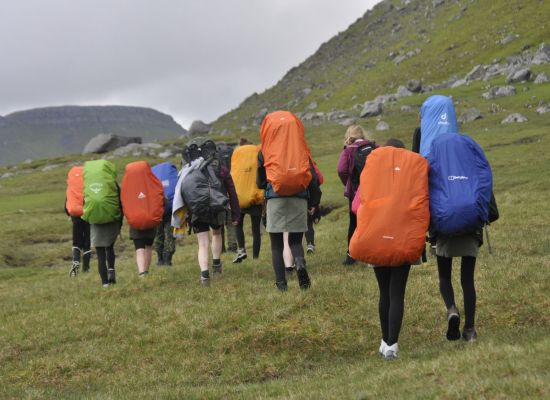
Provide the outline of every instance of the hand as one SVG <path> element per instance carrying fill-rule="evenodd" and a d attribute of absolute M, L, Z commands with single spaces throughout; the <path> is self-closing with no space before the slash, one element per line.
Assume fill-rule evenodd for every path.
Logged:
<path fill-rule="evenodd" d="M 232 221 L 232 225 L 235 226 L 237 226 L 239 223 L 239 221 Z"/>
<path fill-rule="evenodd" d="M 311 216 L 313 216 L 315 212 L 316 208 L 314 207 L 308 209 L 308 214 Z"/>

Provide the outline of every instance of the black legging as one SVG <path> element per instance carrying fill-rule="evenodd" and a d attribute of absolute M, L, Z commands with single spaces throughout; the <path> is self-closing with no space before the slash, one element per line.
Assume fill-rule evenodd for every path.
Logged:
<path fill-rule="evenodd" d="M 349 199 L 349 217 L 348 238 L 348 247 L 349 249 L 349 244 L 357 225 L 357 219 L 356 215 L 352 211 L 352 199 Z"/>
<path fill-rule="evenodd" d="M 100 275 L 103 284 L 108 284 L 108 276 L 107 269 L 115 269 L 115 258 L 114 245 L 112 245 L 108 247 L 96 247 L 96 251 L 98 262 L 98 271 Z"/>
<path fill-rule="evenodd" d="M 72 231 L 73 247 L 83 250 L 85 252 L 90 250 L 90 225 L 79 217 L 71 217 L 73 230 Z"/>
<path fill-rule="evenodd" d="M 259 256 L 261 244 L 261 236 L 260 229 L 261 219 L 261 215 L 254 215 L 250 214 L 252 231 L 253 239 L 253 258 L 258 258 Z M 245 213 L 241 213 L 238 225 L 236 227 L 236 234 L 238 247 L 241 249 L 245 249 L 245 238 L 243 226 L 244 219 Z"/>
<path fill-rule="evenodd" d="M 410 264 L 398 267 L 375 267 L 374 270 L 378 284 L 380 293 L 379 302 L 379 315 L 383 340 L 390 346 L 397 343 L 402 323 L 404 311 L 404 301 L 406 285 L 410 269 Z"/>
<path fill-rule="evenodd" d="M 284 242 L 283 233 L 270 233 L 271 248 L 272 254 L 272 262 L 276 277 L 276 281 L 279 282 L 286 281 L 285 274 L 285 267 L 283 257 Z M 302 244 L 303 232 L 290 232 L 288 239 L 288 243 L 291 250 L 292 254 L 295 259 L 299 257 L 304 258 L 304 250 Z"/>
<path fill-rule="evenodd" d="M 466 329 L 474 327 L 476 306 L 476 293 L 474 281 L 474 275 L 476 259 L 475 257 L 464 256 L 461 260 L 461 284 L 463 292 L 465 321 L 464 328 Z M 447 308 L 456 307 L 455 304 L 454 292 L 452 284 L 452 258 L 437 256 L 437 261 L 438 267 L 440 291 Z"/>
<path fill-rule="evenodd" d="M 308 229 L 305 234 L 306 239 L 306 243 L 314 245 L 315 243 L 315 234 L 313 226 L 314 222 L 314 217 L 308 213 L 307 224 Z"/>

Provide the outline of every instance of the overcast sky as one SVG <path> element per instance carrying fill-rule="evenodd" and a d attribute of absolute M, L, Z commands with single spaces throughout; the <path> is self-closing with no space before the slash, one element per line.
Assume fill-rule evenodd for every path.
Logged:
<path fill-rule="evenodd" d="M 253 92 L 261 92 L 274 84 L 292 67 L 300 63 L 316 51 L 321 44 L 345 29 L 380 0 L 66 0 L 0 0 L 0 115 L 28 108 L 58 105 L 130 105 L 151 107 L 171 115 L 187 129 L 195 118 L 209 122 L 233 108 Z"/>

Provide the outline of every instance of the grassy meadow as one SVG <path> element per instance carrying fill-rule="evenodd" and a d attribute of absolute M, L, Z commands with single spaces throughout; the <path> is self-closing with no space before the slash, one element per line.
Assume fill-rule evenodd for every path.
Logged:
<path fill-rule="evenodd" d="M 521 84 L 515 97 L 497 100 L 503 111 L 489 114 L 490 103 L 480 98 L 481 83 L 452 90 L 458 113 L 472 105 L 481 109 L 485 117 L 462 127 L 482 145 L 494 169 L 494 188 L 501 216 L 491 227 L 493 256 L 483 246 L 476 266 L 478 342 L 469 345 L 445 340 L 446 311 L 439 293 L 434 258 L 410 271 L 398 361 L 386 362 L 377 355 L 380 336 L 377 309 L 378 291 L 373 271 L 364 265 L 342 266 L 347 228 L 347 204 L 335 170 L 345 128 L 333 124 L 307 129 L 308 141 L 325 178 L 323 204 L 335 207 L 316 227 L 316 252 L 307 258 L 313 288 L 300 292 L 295 277 L 290 278 L 288 293 L 279 293 L 274 286 L 268 236 L 264 234 L 260 259 L 232 265 L 232 254 L 223 254 L 224 273 L 207 288 L 200 287 L 196 239 L 190 235 L 179 242 L 172 269 L 152 266 L 149 278 L 138 279 L 127 223 L 116 245 L 118 285 L 104 290 L 101 286 L 94 257 L 91 272 L 69 280 L 71 225 L 63 211 L 66 172 L 77 157 L 67 157 L 17 166 L 23 173 L 0 181 L 0 399 L 118 398 L 217 399 L 268 398 L 303 399 L 440 398 L 550 398 L 550 296 L 550 218 L 548 207 L 550 152 L 549 118 L 526 106 L 550 99 L 549 85 Z M 419 106 L 427 95 L 403 98 L 383 115 L 391 130 L 372 134 L 382 144 L 388 137 L 399 137 L 409 146 L 418 114 L 398 112 L 401 105 Z M 522 112 L 530 120 L 524 124 L 500 125 L 500 121 L 511 112 Z M 454 279 L 458 306 L 462 299 L 456 261 Z M 133 159 L 115 159 L 121 178 L 125 164 Z M 47 163 L 64 165 L 47 173 L 40 170 Z M 364 126 L 372 130 L 377 121 L 365 119 Z M 248 231 L 247 246 L 252 244 Z"/>

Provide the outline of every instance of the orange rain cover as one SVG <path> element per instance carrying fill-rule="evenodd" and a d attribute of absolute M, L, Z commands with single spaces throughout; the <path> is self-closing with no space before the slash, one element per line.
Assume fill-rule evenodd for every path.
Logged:
<path fill-rule="evenodd" d="M 262 204 L 264 197 L 264 191 L 258 188 L 256 182 L 259 148 L 255 145 L 250 144 L 237 147 L 232 154 L 231 163 L 231 174 L 237 194 L 240 208 L 247 208 L 253 205 Z"/>
<path fill-rule="evenodd" d="M 260 149 L 263 155 L 267 181 L 271 183 L 275 192 L 282 196 L 291 196 L 306 190 L 312 178 L 310 170 L 310 152 L 305 139 L 303 124 L 295 115 L 287 111 L 277 111 L 269 114 L 265 117 L 260 130 L 261 142 Z"/>
<path fill-rule="evenodd" d="M 83 170 L 83 166 L 74 166 L 69 171 L 67 177 L 66 202 L 66 207 L 70 216 L 76 217 L 80 217 L 83 215 L 84 193 Z"/>
<path fill-rule="evenodd" d="M 359 194 L 360 204 L 357 215 L 357 227 L 350 242 L 350 255 L 355 259 L 378 266 L 399 266 L 413 263 L 419 260 L 425 247 L 425 236 L 429 223 L 428 162 L 421 156 L 408 150 L 391 147 L 383 147 L 373 151 L 368 157 L 360 178 Z"/>
<path fill-rule="evenodd" d="M 121 200 L 124 214 L 130 226 L 135 229 L 142 230 L 153 228 L 159 224 L 162 220 L 164 209 L 164 193 L 162 184 L 152 171 L 149 165 L 146 161 L 138 161 L 127 164 L 121 187 Z"/>

